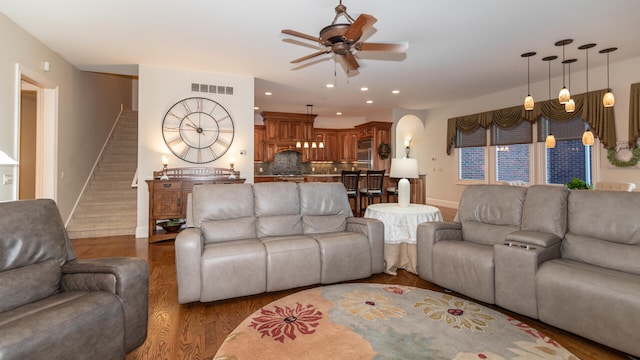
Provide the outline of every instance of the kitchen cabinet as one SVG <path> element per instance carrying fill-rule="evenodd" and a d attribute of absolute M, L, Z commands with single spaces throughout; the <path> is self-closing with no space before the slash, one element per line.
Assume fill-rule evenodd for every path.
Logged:
<path fill-rule="evenodd" d="M 339 130 L 338 133 L 339 141 L 338 139 L 339 146 L 338 151 L 338 161 L 343 162 L 352 162 L 357 161 L 357 132 L 353 129 L 347 129 L 345 130 Z"/>
<path fill-rule="evenodd" d="M 245 179 L 239 178 L 239 172 L 235 171 L 236 179 L 229 179 L 230 171 L 226 169 L 212 168 L 179 168 L 175 169 L 167 169 L 168 180 L 161 180 L 162 171 L 154 172 L 154 180 L 146 180 L 149 192 L 148 240 L 149 244 L 150 243 L 171 239 L 175 239 L 177 232 L 173 233 L 166 232 L 159 227 L 158 223 L 164 221 L 174 219 L 186 219 L 187 205 L 187 198 L 192 191 L 194 186 L 200 184 L 215 184 L 244 183 Z"/>
<path fill-rule="evenodd" d="M 310 155 L 312 161 L 324 161 L 339 162 L 339 146 L 337 130 L 331 129 L 315 129 L 314 134 L 314 140 L 317 145 L 317 149 L 310 148 L 311 157 Z M 322 142 L 323 146 L 324 147 L 320 148 L 320 143 Z"/>
<path fill-rule="evenodd" d="M 292 142 L 301 141 L 311 141 L 313 133 L 313 123 L 317 115 L 313 114 L 286 113 L 280 112 L 269 112 L 265 111 L 261 113 L 263 118 L 265 127 L 265 141 L 288 141 Z"/>
<path fill-rule="evenodd" d="M 378 154 L 377 150 L 381 143 L 385 143 L 391 145 L 391 127 L 392 123 L 386 122 L 371 122 L 355 126 L 355 128 L 357 135 L 357 140 L 372 139 L 372 144 L 374 156 L 373 159 L 373 169 L 379 170 L 384 169 L 389 173 L 390 167 L 390 158 L 385 159 L 381 159 Z"/>
<path fill-rule="evenodd" d="M 254 125 L 254 162 L 261 162 L 265 161 L 265 150 L 266 146 L 265 142 L 266 134 L 266 130 L 264 125 Z"/>

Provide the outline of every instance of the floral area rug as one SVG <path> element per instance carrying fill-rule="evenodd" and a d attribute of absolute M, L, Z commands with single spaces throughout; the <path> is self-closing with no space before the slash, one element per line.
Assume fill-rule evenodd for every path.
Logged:
<path fill-rule="evenodd" d="M 472 359 L 561 359 L 574 360 L 579 359 L 546 335 L 517 320 L 475 303 L 446 294 L 405 286 L 374 284 L 341 284 L 305 290 L 273 302 L 248 317 L 229 335 L 215 356 L 213 360 L 294 359 Z"/>

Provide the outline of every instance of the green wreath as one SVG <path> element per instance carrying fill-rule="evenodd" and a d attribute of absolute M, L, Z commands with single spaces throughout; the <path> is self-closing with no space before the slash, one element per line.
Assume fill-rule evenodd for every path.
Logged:
<path fill-rule="evenodd" d="M 384 160 L 390 157 L 391 153 L 391 147 L 389 144 L 385 143 L 381 143 L 378 147 L 377 152 L 379 156 L 382 160 Z"/>
<path fill-rule="evenodd" d="M 638 164 L 640 160 L 640 148 L 636 144 L 631 150 L 632 155 L 630 159 L 626 161 L 623 161 L 617 158 L 617 151 L 613 148 L 608 150 L 607 157 L 611 164 L 617 167 L 632 167 Z"/>

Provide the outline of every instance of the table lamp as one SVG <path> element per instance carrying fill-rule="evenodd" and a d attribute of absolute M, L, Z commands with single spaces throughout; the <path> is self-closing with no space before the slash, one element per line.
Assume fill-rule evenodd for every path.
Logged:
<path fill-rule="evenodd" d="M 169 161 L 167 156 L 162 156 L 163 173 L 160 179 L 164 181 L 169 180 L 169 178 L 167 174 L 167 169 Z"/>
<path fill-rule="evenodd" d="M 410 202 L 410 184 L 408 178 L 418 178 L 418 168 L 417 159 L 411 158 L 393 158 L 391 162 L 390 177 L 395 178 L 400 178 L 397 185 L 398 194 L 397 198 L 399 207 L 408 207 Z"/>

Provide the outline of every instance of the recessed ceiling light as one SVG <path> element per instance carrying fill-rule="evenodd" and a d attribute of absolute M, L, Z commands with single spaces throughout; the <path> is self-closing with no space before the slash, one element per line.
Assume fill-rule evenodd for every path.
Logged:
<path fill-rule="evenodd" d="M 334 86 L 334 84 L 330 83 L 325 85 L 327 86 L 325 87 L 329 88 L 333 88 Z"/>
<path fill-rule="evenodd" d="M 368 91 L 368 88 L 367 87 L 363 87 L 359 90 L 364 91 Z"/>
<path fill-rule="evenodd" d="M 372 104 L 373 102 L 373 100 L 367 100 L 366 103 L 368 104 Z"/>
<path fill-rule="evenodd" d="M 336 112 L 336 115 L 342 115 L 342 112 Z"/>
<path fill-rule="evenodd" d="M 398 90 L 393 90 L 392 92 L 393 94 L 397 94 L 401 92 Z"/>
<path fill-rule="evenodd" d="M 266 97 L 267 96 L 271 96 L 273 94 L 270 92 L 265 92 Z"/>

